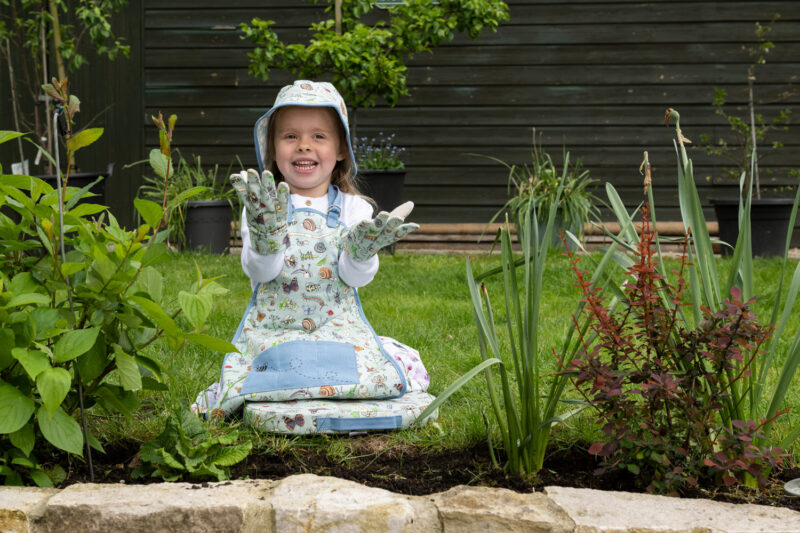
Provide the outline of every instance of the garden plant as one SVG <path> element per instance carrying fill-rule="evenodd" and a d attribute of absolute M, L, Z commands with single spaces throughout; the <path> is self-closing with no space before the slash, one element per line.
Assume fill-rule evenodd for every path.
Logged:
<path fill-rule="evenodd" d="M 233 210 L 235 199 L 234 191 L 223 177 L 231 174 L 232 163 L 220 174 L 218 165 L 204 170 L 200 155 L 193 155 L 194 164 L 189 163 L 177 149 L 173 149 L 178 164 L 163 175 L 144 176 L 142 185 L 139 190 L 139 197 L 162 204 L 164 211 L 164 225 L 169 231 L 169 242 L 181 250 L 186 246 L 185 228 L 188 205 L 190 201 L 215 200 L 227 201 Z"/>
<path fill-rule="evenodd" d="M 543 278 L 561 197 L 569 178 L 569 157 L 567 153 L 561 177 L 556 179 L 553 201 L 547 204 L 546 217 L 541 225 L 537 202 L 532 195 L 510 212 L 518 229 L 518 236 L 522 249 L 522 258 L 515 258 L 512 250 L 510 226 L 507 214 L 505 227 L 499 229 L 496 240 L 501 244 L 501 266 L 477 276 L 473 274 L 471 262 L 467 260 L 467 277 L 478 334 L 478 343 L 483 361 L 446 389 L 421 415 L 421 420 L 479 372 L 484 371 L 493 413 L 498 426 L 507 460 L 504 467 L 508 472 L 534 474 L 542 468 L 552 426 L 580 411 L 581 406 L 565 413 L 558 413 L 567 381 L 565 374 L 549 375 L 549 383 L 545 383 L 544 356 L 549 353 L 539 346 L 540 311 L 543 292 Z M 503 352 L 488 290 L 482 279 L 502 273 L 507 345 L 510 350 L 510 358 Z M 489 369 L 495 364 L 500 371 L 501 386 L 498 392 Z M 517 277 L 518 269 L 522 271 L 522 286 L 518 285 Z M 492 450 L 493 462 L 497 462 Z M 489 432 L 490 451 L 492 446 Z"/>
<path fill-rule="evenodd" d="M 353 150 L 357 165 L 360 170 L 378 170 L 382 169 L 391 170 L 403 169 L 405 165 L 400 157 L 403 152 L 405 152 L 405 148 L 394 145 L 395 134 L 385 135 L 380 131 L 377 136 L 372 138 L 364 137 L 356 139 L 353 146 Z"/>
<path fill-rule="evenodd" d="M 599 211 L 596 205 L 598 201 L 592 191 L 597 180 L 591 180 L 589 170 L 582 167 L 582 159 L 577 159 L 570 168 L 569 152 L 563 150 L 563 171 L 559 171 L 551 156 L 542 147 L 542 132 L 537 136 L 536 128 L 532 128 L 531 164 L 511 164 L 490 156 L 483 156 L 501 164 L 508 169 L 507 194 L 511 197 L 495 214 L 490 220 L 489 225 L 505 212 L 509 213 L 519 232 L 519 222 L 526 211 L 533 209 L 539 226 L 545 227 L 552 205 L 556 207 L 556 228 L 552 235 L 555 247 L 561 244 L 560 232 L 566 229 L 581 240 L 584 224 L 599 217 Z"/>
<path fill-rule="evenodd" d="M 734 287 L 718 312 L 704 307 L 701 322 L 691 329 L 678 317 L 687 287 L 685 276 L 688 261 L 685 240 L 674 282 L 658 273 L 653 246 L 656 236 L 649 219 L 649 205 L 642 206 L 642 228 L 635 262 L 627 271 L 630 281 L 626 282 L 616 310 L 610 308 L 580 267 L 578 256 L 570 251 L 574 272 L 582 291 L 590 327 L 581 331 L 580 340 L 582 347 L 572 360 L 561 361 L 565 371 L 588 404 L 596 410 L 603 435 L 588 451 L 603 458 L 599 473 L 611 469 L 627 469 L 645 483 L 649 492 L 678 492 L 685 484 L 698 486 L 698 477 L 718 475 L 726 485 L 745 481 L 747 473 L 763 486 L 771 469 L 781 466 L 786 455 L 780 448 L 764 444 L 760 430 L 770 421 L 732 420 L 723 427 L 721 412 L 732 399 L 732 391 L 746 375 L 752 362 L 765 347 L 771 328 L 759 323 L 748 302 L 741 302 L 741 289 Z"/>
<path fill-rule="evenodd" d="M 784 145 L 779 141 L 772 141 L 765 150 L 763 146 L 771 132 L 788 130 L 791 111 L 788 107 L 777 110 L 776 115 L 768 119 L 762 112 L 756 111 L 756 105 L 764 102 L 755 96 L 756 68 L 766 63 L 766 57 L 775 46 L 767 37 L 772 30 L 775 22 L 780 18 L 780 14 L 775 14 L 768 24 L 755 23 L 755 32 L 756 42 L 741 47 L 751 61 L 746 72 L 747 85 L 746 108 L 745 115 L 739 115 L 727 108 L 729 94 L 723 89 L 715 89 L 712 104 L 716 115 L 721 117 L 729 124 L 729 131 L 734 134 L 735 143 L 731 143 L 722 137 L 716 140 L 707 134 L 700 134 L 706 153 L 727 159 L 734 166 L 723 168 L 724 178 L 737 183 L 743 173 L 746 177 L 746 184 L 752 178 L 756 200 L 761 198 L 761 184 L 759 168 L 759 161 L 763 161 L 768 155 Z M 779 102 L 787 99 L 796 92 L 790 89 L 785 89 L 774 99 Z M 793 170 L 789 175 L 797 175 L 799 171 Z"/>
<path fill-rule="evenodd" d="M 699 454 L 696 459 L 720 472 L 719 481 L 729 484 L 737 474 L 746 485 L 755 485 L 782 455 L 778 447 L 791 446 L 800 432 L 797 422 L 778 434 L 776 422 L 786 407 L 786 398 L 800 362 L 800 330 L 783 338 L 800 286 L 800 264 L 796 268 L 785 300 L 781 302 L 791 231 L 787 237 L 784 258 L 777 277 L 774 302 L 764 302 L 771 312 L 765 323 L 774 328 L 768 338 L 762 326 L 756 326 L 744 303 L 751 304 L 755 296 L 755 272 L 752 254 L 749 211 L 754 183 L 741 183 L 744 199 L 740 209 L 740 232 L 726 278 L 720 279 L 694 178 L 692 162 L 687 155 L 678 112 L 668 108 L 665 123 L 675 123 L 679 200 L 687 238 L 684 261 L 672 295 L 660 280 L 668 279 L 659 239 L 645 232 L 640 236 L 635 229 L 632 214 L 628 213 L 611 184 L 606 185 L 609 199 L 622 229 L 618 235 L 608 234 L 613 241 L 593 271 L 590 283 L 581 279 L 585 299 L 597 304 L 602 293 L 608 302 L 591 310 L 596 320 L 605 320 L 609 311 L 626 301 L 633 320 L 644 320 L 644 311 L 655 314 L 656 304 L 661 321 L 669 317 L 670 331 L 663 331 L 651 344 L 659 359 L 644 378 L 653 394 L 674 395 L 682 378 L 676 376 L 675 370 L 686 374 L 694 348 L 685 352 L 662 351 L 690 332 L 684 341 L 691 347 L 709 343 L 727 348 L 721 354 L 706 350 L 696 364 L 703 381 L 702 394 L 717 389 L 714 406 L 719 413 L 696 429 L 712 435 L 705 445 L 684 433 Z M 695 461 L 687 472 L 686 465 L 674 465 L 661 449 L 634 454 L 629 440 L 623 452 L 632 454 L 633 462 L 611 456 L 631 436 L 624 425 L 614 428 L 612 416 L 607 428 L 612 439 L 592 449 L 609 457 L 607 464 L 641 467 L 643 458 L 653 468 L 650 484 L 654 490 L 671 490 L 693 479 L 692 469 L 700 467 Z M 636 299 L 614 283 L 597 284 L 597 280 L 607 280 L 615 264 L 635 276 L 651 275 L 649 288 L 638 286 L 642 295 Z M 600 339 L 582 335 L 584 361 L 571 364 L 583 371 L 602 360 L 595 350 L 613 350 Z M 650 168 L 646 152 L 644 161 L 647 225 L 657 223 L 650 182 Z M 608 384 L 585 395 L 596 405 L 621 391 Z M 652 340 L 641 322 L 628 339 L 637 348 L 647 347 Z M 615 324 L 605 323 L 601 330 L 617 344 L 621 340 Z M 641 371 L 645 362 L 643 348 L 633 366 Z M 630 256 L 618 253 L 619 248 L 641 257 L 637 268 Z M 671 372 L 663 372 L 669 352 L 674 356 Z M 729 340 L 741 334 L 742 345 L 731 348 Z M 615 407 L 604 404 L 605 413 L 619 414 Z M 576 322 L 575 329 L 585 331 L 588 321 Z M 681 404 L 684 409 L 700 400 L 696 397 Z M 715 365 L 724 375 L 707 374 Z M 791 229 L 800 197 L 795 197 Z M 653 252 L 642 242 L 652 238 Z M 624 361 L 611 355 L 610 359 L 621 366 Z M 655 461 L 650 460 L 649 452 L 656 451 Z M 599 376 L 596 383 L 602 383 L 608 376 Z M 671 451 L 683 449 L 673 442 Z M 583 385 L 589 374 L 577 380 Z M 772 368 L 782 359 L 781 369 Z M 689 383 L 698 377 L 685 376 Z M 628 351 L 617 355 L 630 358 Z"/>
<path fill-rule="evenodd" d="M 271 27 L 275 22 L 254 18 L 250 24 L 243 23 L 240 28 L 244 32 L 243 39 L 248 39 L 255 47 L 249 54 L 250 61 L 249 72 L 261 80 L 268 80 L 272 68 L 290 72 L 301 79 L 321 79 L 327 75 L 353 109 L 350 124 L 353 138 L 357 138 L 357 110 L 373 107 L 380 98 L 393 107 L 401 97 L 408 96 L 406 59 L 419 52 L 430 52 L 432 48 L 452 40 L 456 33 L 464 33 L 477 40 L 484 28 L 495 31 L 500 24 L 508 19 L 508 7 L 505 2 L 493 0 L 449 0 L 433 3 L 423 0 L 387 3 L 384 17 L 375 12 L 380 3 L 374 0 L 356 0 L 342 3 L 342 13 L 337 26 L 337 17 L 324 20 L 311 26 L 312 37 L 307 44 L 288 44 L 280 40 Z M 329 0 L 328 12 L 332 11 L 333 1 Z"/>
<path fill-rule="evenodd" d="M 145 223 L 131 231 L 122 228 L 104 206 L 77 201 L 87 195 L 88 188 L 61 187 L 61 193 L 36 177 L 2 174 L 0 277 L 0 339 L 0 412 L 0 474 L 7 484 L 20 484 L 29 480 L 41 486 L 50 486 L 65 478 L 61 464 L 45 469 L 36 457 L 52 447 L 87 458 L 91 472 L 91 448 L 102 450 L 100 439 L 88 429 L 87 413 L 120 413 L 130 417 L 140 404 L 138 390 L 162 390 L 168 377 L 163 362 L 148 355 L 149 346 L 163 341 L 173 355 L 192 343 L 223 352 L 232 350 L 230 343 L 205 334 L 205 325 L 215 299 L 228 291 L 212 279 L 205 279 L 198 273 L 195 283 L 185 286 L 176 299 L 165 299 L 163 276 L 154 266 L 169 260 L 164 232 L 158 232 L 163 212 L 157 203 L 136 199 L 135 204 Z M 75 152 L 99 139 L 101 131 L 85 130 L 73 133 L 74 117 L 80 107 L 78 97 L 68 94 L 66 81 L 55 81 L 45 88 L 62 106 L 66 124 L 67 162 Z M 24 136 L 13 131 L 1 131 L 0 143 Z M 59 169 L 58 151 L 52 162 Z M 178 325 L 178 316 L 190 327 Z"/>

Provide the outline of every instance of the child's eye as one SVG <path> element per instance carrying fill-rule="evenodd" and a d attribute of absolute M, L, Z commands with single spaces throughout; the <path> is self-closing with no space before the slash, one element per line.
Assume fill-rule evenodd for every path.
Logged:
<path fill-rule="evenodd" d="M 322 140 L 326 138 L 324 134 L 316 134 L 315 137 L 315 139 Z"/>

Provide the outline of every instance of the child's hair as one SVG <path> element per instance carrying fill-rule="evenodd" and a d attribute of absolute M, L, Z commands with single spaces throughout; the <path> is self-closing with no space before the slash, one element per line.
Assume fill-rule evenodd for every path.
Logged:
<path fill-rule="evenodd" d="M 331 176 L 331 183 L 337 186 L 341 192 L 364 197 L 354 181 L 355 167 L 348 148 L 347 136 L 342 123 L 333 108 L 320 105 L 319 109 L 330 114 L 337 126 L 339 145 L 346 154 L 344 159 L 336 163 Z M 275 110 L 270 119 L 267 132 L 267 156 L 268 168 L 278 182 L 285 180 L 276 164 L 275 137 L 275 128 L 280 114 L 288 105 Z"/>

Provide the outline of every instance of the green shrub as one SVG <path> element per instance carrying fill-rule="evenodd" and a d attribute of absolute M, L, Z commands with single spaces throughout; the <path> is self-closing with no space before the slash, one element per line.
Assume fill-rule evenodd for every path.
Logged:
<path fill-rule="evenodd" d="M 252 442 L 248 441 L 234 445 L 238 439 L 238 431 L 227 428 L 215 435 L 210 434 L 205 424 L 198 416 L 187 409 L 183 408 L 170 416 L 162 433 L 151 441 L 141 446 L 139 459 L 142 463 L 131 472 L 132 478 L 159 478 L 165 481 L 177 481 L 185 475 L 192 479 L 205 479 L 212 478 L 221 481 L 229 478 L 229 467 L 245 459 L 252 449 Z"/>
<path fill-rule="evenodd" d="M 80 457 L 88 446 L 102 450 L 101 443 L 74 418 L 88 410 L 130 414 L 139 404 L 137 392 L 144 389 L 163 390 L 164 367 L 145 353 L 151 344 L 163 339 L 174 353 L 191 342 L 224 352 L 236 350 L 231 344 L 202 333 L 214 299 L 228 291 L 211 280 L 201 278 L 179 294 L 178 302 L 165 301 L 162 276 L 153 266 L 169 260 L 163 233 L 155 234 L 163 213 L 159 205 L 140 199 L 134 203 L 146 223 L 128 232 L 102 205 L 78 202 L 92 185 L 80 190 L 66 186 L 61 195 L 47 183 L 32 176 L 4 175 L 0 166 L 0 414 L 0 474 L 7 483 L 18 483 L 27 477 L 42 486 L 59 480 L 57 475 L 42 476 L 32 451 L 46 449 L 45 442 Z M 66 83 L 55 82 L 45 88 L 64 105 L 68 128 L 66 161 L 71 161 L 75 151 L 98 139 L 103 130 L 85 130 L 72 134 L 72 119 L 80 104 L 75 96 L 66 94 Z M 0 143 L 22 136 L 17 132 L 0 131 Z M 182 313 L 193 329 L 185 332 L 175 321 Z"/>

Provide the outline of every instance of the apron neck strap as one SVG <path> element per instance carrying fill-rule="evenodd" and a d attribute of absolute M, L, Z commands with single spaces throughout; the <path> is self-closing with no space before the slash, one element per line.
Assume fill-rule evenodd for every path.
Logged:
<path fill-rule="evenodd" d="M 341 212 L 341 207 L 342 197 L 338 187 L 333 184 L 329 185 L 328 194 L 329 205 L 327 215 L 327 226 L 333 228 L 338 226 L 339 219 Z"/>

